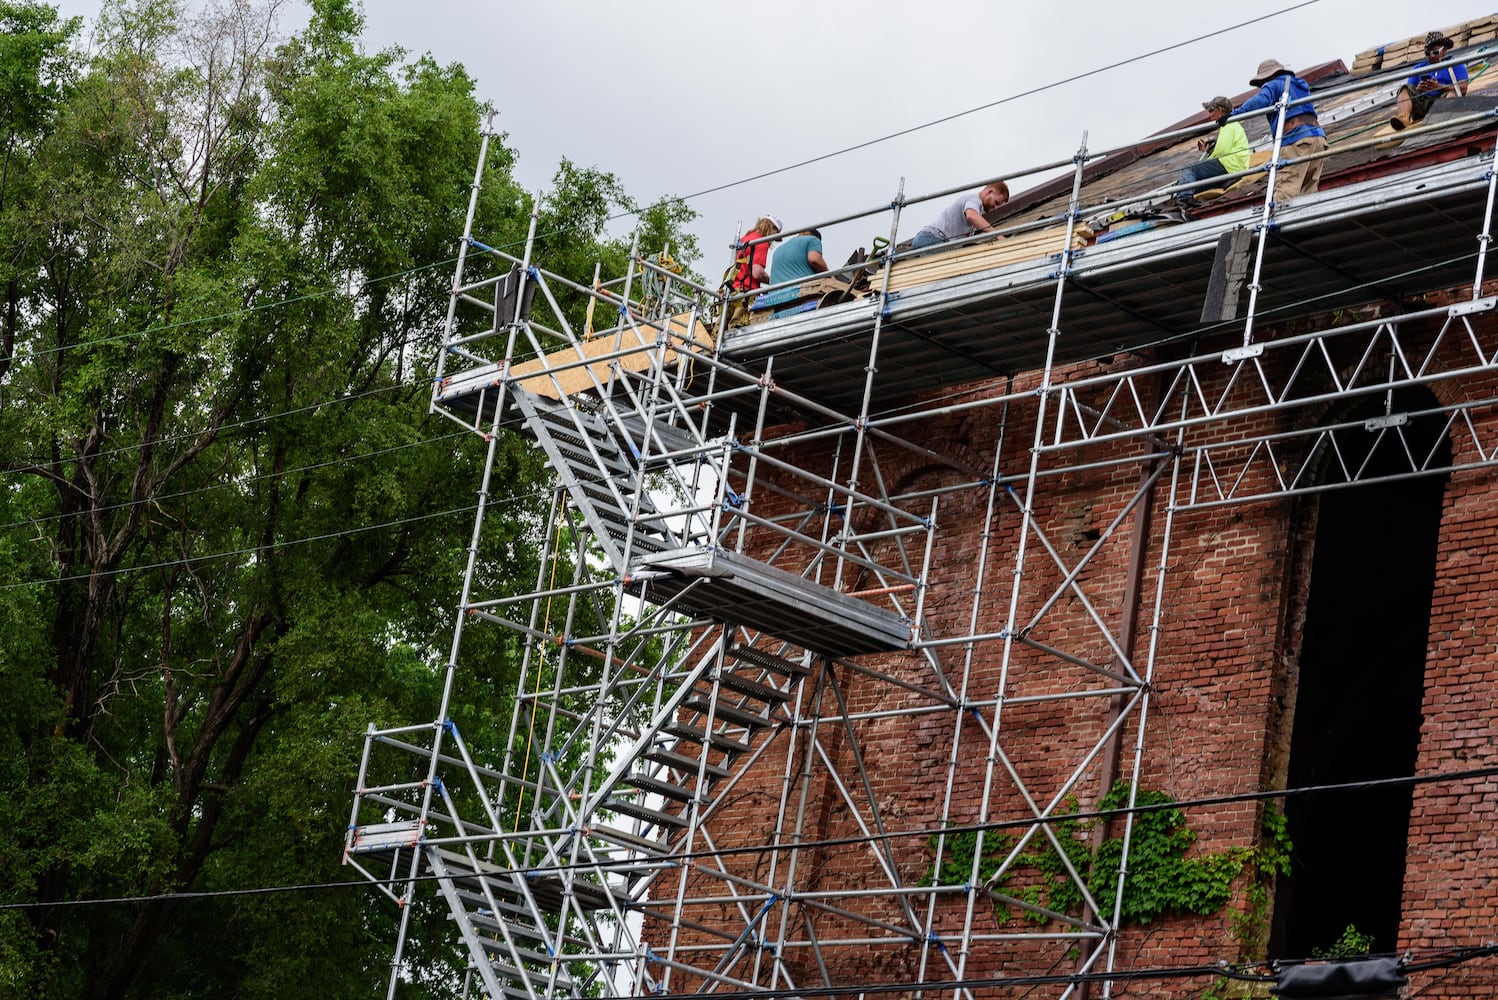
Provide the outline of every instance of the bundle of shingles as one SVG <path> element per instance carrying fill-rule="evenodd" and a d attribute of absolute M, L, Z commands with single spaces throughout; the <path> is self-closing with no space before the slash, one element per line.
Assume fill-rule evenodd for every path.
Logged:
<path fill-rule="evenodd" d="M 1356 55 L 1350 72 L 1356 75 L 1407 65 L 1424 58 L 1424 33 L 1420 35 L 1387 43 Z M 1498 39 L 1498 13 L 1443 29 L 1443 34 L 1451 39 L 1457 49 L 1479 45 Z"/>

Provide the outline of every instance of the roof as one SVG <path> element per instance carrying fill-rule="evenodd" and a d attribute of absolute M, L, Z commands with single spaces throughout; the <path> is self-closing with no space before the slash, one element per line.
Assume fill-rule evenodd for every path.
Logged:
<path fill-rule="evenodd" d="M 1163 200 L 1157 193 L 1198 157 L 1194 135 L 1178 133 L 1208 120 L 1202 111 L 1133 147 L 1086 164 L 1079 204 L 1084 219 L 1098 219 L 1097 230 L 1071 255 L 1063 274 L 1062 237 L 1049 252 L 943 278 L 890 293 L 877 303 L 881 317 L 875 410 L 909 395 L 1043 367 L 1054 315 L 1061 317 L 1056 363 L 1149 351 L 1163 344 L 1240 330 L 1243 322 L 1215 323 L 1201 317 L 1220 241 L 1238 231 L 1260 232 L 1266 180 L 1258 177 L 1181 221 L 1138 209 Z M 1393 135 L 1387 124 L 1403 74 L 1390 75 L 1394 58 L 1355 74 L 1339 61 L 1302 70 L 1332 147 L 1318 192 L 1276 210 L 1267 231 L 1257 315 L 1267 319 L 1399 299 L 1470 281 L 1486 220 L 1498 109 L 1498 44 L 1453 51 L 1466 57 L 1472 79 L 1471 96 L 1437 101 L 1424 127 Z M 832 407 L 856 412 L 862 397 L 873 313 L 867 299 L 725 331 L 721 347 L 725 357 L 752 368 L 774 359 L 775 382 Z M 1016 232 L 1061 224 L 1069 214 L 1074 177 L 1070 174 L 1015 195 L 993 221 Z M 1497 16 L 1446 31 L 1458 41 L 1498 34 Z M 1262 147 L 1273 140 L 1262 115 L 1242 120 L 1251 142 Z M 1354 65 L 1373 65 L 1367 52 Z"/>

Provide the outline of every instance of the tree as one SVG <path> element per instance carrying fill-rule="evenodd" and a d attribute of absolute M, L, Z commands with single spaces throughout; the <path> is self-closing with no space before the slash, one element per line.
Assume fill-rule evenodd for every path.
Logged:
<path fill-rule="evenodd" d="M 459 428 L 423 416 L 478 147 L 482 108 L 462 67 L 360 48 L 361 15 L 351 0 L 317 0 L 307 29 L 278 44 L 275 3 L 232 2 L 191 14 L 170 0 L 120 0 L 104 7 L 90 52 L 77 48 L 78 24 L 37 3 L 0 1 L 0 154 L 0 629 L 0 787 L 10 806 L 0 849 L 0 899 L 39 905 L 0 913 L 0 993 L 44 997 L 356 995 L 388 976 L 397 912 L 368 888 L 193 900 L 160 899 L 172 890 L 217 891 L 348 879 L 337 863 L 364 728 L 434 718 L 482 454 Z M 558 265 L 585 282 L 600 255 L 619 271 L 628 246 L 603 234 L 608 214 L 634 206 L 612 175 L 564 164 L 548 202 Z M 498 581 L 531 582 L 544 502 L 537 456 L 521 442 L 504 440 L 483 564 Z M 500 746 L 507 722 L 514 636 L 470 629 L 458 721 L 475 745 Z M 478 207 L 479 229 L 502 244 L 522 243 L 532 204 L 510 177 L 515 153 L 496 137 Z M 407 963 L 420 996 L 449 996 L 462 972 L 444 915 L 428 901 Z M 686 207 L 668 199 L 646 213 L 646 228 L 690 261 Z M 69 901 L 125 896 L 138 904 L 70 908 Z"/>
<path fill-rule="evenodd" d="M 163 1 L 107 6 L 90 56 L 71 49 L 77 25 L 34 3 L 0 6 L 7 144 L 0 192 L 6 302 L 0 410 L 0 620 L 8 629 L 0 658 L 0 767 L 12 822 L 1 851 L 5 900 L 41 902 L 334 880 L 349 787 L 367 722 L 431 718 L 467 525 L 476 454 L 448 427 L 420 418 L 471 177 L 480 110 L 463 69 L 357 49 L 358 13 L 348 2 L 318 3 L 310 27 L 285 45 L 274 44 L 275 8 L 236 4 L 189 17 Z M 316 895 L 69 909 L 47 906 L 0 918 L 0 992 L 39 996 L 346 994 L 384 977 L 395 917 L 372 893 L 344 890 Z M 513 154 L 498 141 L 481 211 L 490 229 L 521 237 L 528 207 L 505 177 Z M 530 510 L 535 460 L 518 444 L 506 450 L 502 479 L 516 490 L 496 502 Z M 528 581 L 530 517 L 513 517 L 514 535 L 493 560 Z"/>

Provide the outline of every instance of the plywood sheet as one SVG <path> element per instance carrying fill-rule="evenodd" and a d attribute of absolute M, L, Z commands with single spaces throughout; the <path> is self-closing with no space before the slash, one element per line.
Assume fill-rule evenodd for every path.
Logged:
<path fill-rule="evenodd" d="M 888 290 L 892 292 L 961 275 L 975 273 L 1023 261 L 1038 259 L 1059 253 L 1065 237 L 1065 226 L 1054 226 L 992 241 L 966 245 L 955 249 L 934 251 L 912 259 L 897 261 L 891 269 Z M 1092 232 L 1084 227 L 1078 227 L 1072 242 L 1072 250 L 1084 247 Z M 878 289 L 882 278 L 877 272 L 870 279 L 873 288 Z"/>
<path fill-rule="evenodd" d="M 641 372 L 649 369 L 656 358 L 657 327 L 642 323 L 587 340 L 512 367 L 511 376 L 521 387 L 535 395 L 558 399 L 594 389 L 595 385 L 607 383 L 614 364 L 624 371 Z M 679 362 L 684 354 L 693 353 L 693 347 L 684 342 L 689 339 L 698 351 L 710 352 L 715 345 L 711 332 L 689 312 L 669 318 L 665 325 L 671 336 L 665 351 L 665 362 L 668 367 Z"/>

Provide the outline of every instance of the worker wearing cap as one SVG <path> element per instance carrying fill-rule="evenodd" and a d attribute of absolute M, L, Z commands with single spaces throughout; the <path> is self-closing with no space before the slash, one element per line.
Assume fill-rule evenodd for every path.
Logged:
<path fill-rule="evenodd" d="M 938 244 L 965 236 L 972 232 L 988 232 L 993 228 L 986 220 L 984 213 L 998 208 L 1007 202 L 1009 195 L 1007 184 L 1002 180 L 995 180 L 974 193 L 962 196 L 946 207 L 938 218 L 918 232 L 910 244 L 913 250 Z"/>
<path fill-rule="evenodd" d="M 1325 133 L 1319 125 L 1314 105 L 1308 102 L 1291 104 L 1287 109 L 1280 149 L 1280 158 L 1302 160 L 1280 167 L 1277 172 L 1273 201 L 1283 207 L 1298 195 L 1314 193 L 1318 188 L 1324 157 L 1305 161 L 1301 158 L 1324 152 L 1328 147 Z M 1287 93 L 1290 103 L 1310 97 L 1310 85 L 1273 59 L 1262 62 L 1250 84 L 1260 90 L 1232 112 L 1234 116 L 1256 110 L 1269 109 L 1268 119 L 1271 132 L 1278 126 L 1278 104 Z"/>
<path fill-rule="evenodd" d="M 1468 74 L 1465 64 L 1458 64 L 1427 72 L 1415 72 L 1401 88 L 1396 99 L 1398 114 L 1388 122 L 1395 129 L 1400 130 L 1425 118 L 1435 101 L 1448 94 L 1464 96 L 1467 90 Z M 1430 31 L 1425 38 L 1425 59 L 1414 64 L 1411 69 L 1418 70 L 1444 60 L 1455 44 L 1440 31 Z"/>
<path fill-rule="evenodd" d="M 1217 135 L 1208 152 L 1209 137 L 1197 138 L 1198 147 L 1205 155 L 1202 159 L 1183 170 L 1176 181 L 1177 185 L 1192 185 L 1211 178 L 1244 171 L 1249 167 L 1250 155 L 1248 140 L 1240 123 L 1227 121 L 1234 108 L 1226 96 L 1217 96 L 1201 105 L 1218 127 Z M 1171 200 L 1189 206 L 1194 202 L 1195 191 L 1190 189 L 1176 193 Z"/>
<path fill-rule="evenodd" d="M 778 217 L 768 213 L 758 219 L 754 227 L 744 235 L 737 244 L 735 273 L 732 284 L 734 292 L 752 291 L 769 281 L 768 265 L 769 242 L 752 243 L 751 241 L 775 235 L 781 231 L 782 225 Z"/>

